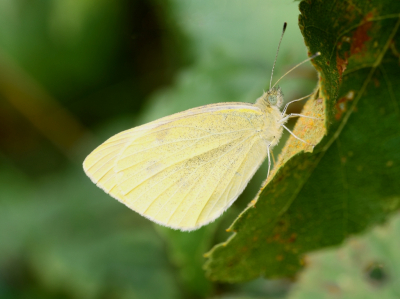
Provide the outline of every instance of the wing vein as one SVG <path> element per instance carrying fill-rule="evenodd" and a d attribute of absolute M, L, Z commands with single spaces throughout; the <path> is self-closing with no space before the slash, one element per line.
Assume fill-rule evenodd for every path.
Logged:
<path fill-rule="evenodd" d="M 189 209 L 187 209 L 181 220 L 179 224 L 182 222 L 185 217 L 186 217 L 187 213 L 193 205 L 193 203 L 198 197 L 202 188 L 200 188 L 195 197 L 192 201 L 192 202 Z M 216 158 L 219 159 L 220 159 L 235 148 L 243 143 L 251 137 L 253 136 L 251 136 L 244 139 L 244 140 L 233 147 L 226 152 L 220 157 Z M 215 168 L 218 163 L 216 163 L 213 167 L 210 173 L 213 173 Z M 204 187 L 205 183 L 209 180 L 210 176 L 204 181 L 206 182 L 203 182 L 202 187 Z M 207 164 L 212 161 L 212 160 L 204 164 L 204 165 Z M 176 210 L 180 207 L 178 205 L 178 207 Z"/>
<path fill-rule="evenodd" d="M 172 175 L 182 170 L 187 169 L 187 167 L 185 167 L 180 169 L 179 169 L 173 172 L 164 178 L 160 181 L 155 182 L 150 188 L 152 188 L 156 186 L 160 183 L 164 181 L 164 180 L 168 178 Z M 161 193 L 149 204 L 152 205 L 153 201 L 157 199 L 164 191 L 168 189 L 177 182 L 172 182 L 168 187 L 164 189 L 162 193 Z M 143 191 L 137 196 L 137 200 L 138 199 L 143 195 L 145 191 Z M 132 203 L 136 202 L 136 200 L 132 202 Z M 164 203 L 164 206 L 162 208 L 166 205 Z M 147 210 L 149 207 L 146 208 L 146 209 Z M 173 194 L 174 195 L 176 192 Z M 197 168 L 196 169 L 197 171 Z"/>
<path fill-rule="evenodd" d="M 209 135 L 201 137 L 188 139 L 177 139 L 173 141 L 165 143 L 161 143 L 152 147 L 143 149 L 143 150 L 135 152 L 125 156 L 124 158 L 131 157 L 129 156 L 135 155 L 139 153 L 153 149 L 154 149 L 161 146 L 173 144 L 183 141 L 201 140 L 208 137 L 212 136 L 229 134 L 231 133 L 235 133 L 245 131 L 251 131 L 251 129 L 242 129 L 244 130 L 231 131 L 217 134 L 209 133 Z M 144 142 L 140 143 L 133 143 L 130 145 L 138 145 L 146 143 L 147 142 Z M 157 132 L 153 132 L 151 133 L 155 133 Z M 125 169 L 121 169 L 121 171 L 123 170 Z"/>
<path fill-rule="evenodd" d="M 85 170 L 87 171 L 91 170 L 94 166 L 97 166 L 100 161 L 105 158 L 111 155 L 112 155 L 113 155 L 113 156 L 105 162 L 100 165 L 103 166 L 112 160 L 116 158 L 115 155 L 114 155 L 117 150 L 116 150 L 114 151 L 113 151 L 104 156 L 101 157 L 88 168 Z M 101 168 L 99 168 L 99 169 L 93 172 L 93 173 L 97 173 Z M 120 151 L 122 150 L 120 149 L 118 150 Z"/>
<path fill-rule="evenodd" d="M 216 200 L 215 200 L 214 204 L 212 207 L 209 211 L 206 218 L 208 218 L 211 212 L 214 208 L 216 204 L 219 200 L 220 199 Z M 247 156 L 244 156 L 241 163 L 239 165 L 236 169 L 233 176 L 233 178 L 238 169 L 242 166 L 244 161 L 246 157 Z M 197 224 L 200 217 L 204 209 L 207 205 L 207 201 L 206 203 L 203 207 L 196 221 L 196 225 Z M 253 141 L 248 151 L 247 150 L 247 154 L 250 152 L 253 147 L 255 143 L 255 141 Z M 224 192 L 222 193 L 220 197 L 224 194 L 225 190 L 228 188 L 229 184 L 228 182 L 228 184 L 225 188 Z M 214 190 L 214 191 L 214 193 L 217 186 L 217 184 Z M 229 171 L 229 169 L 225 171 L 225 174 L 228 170 Z M 219 183 L 221 180 L 220 178 Z M 257 138 L 254 139 L 257 140 Z"/>
<path fill-rule="evenodd" d="M 156 217 L 159 213 L 173 197 L 181 188 L 183 186 L 179 186 L 175 191 L 168 199 L 164 204 L 158 211 L 154 217 Z M 195 187 L 195 184 L 192 184 L 191 188 L 189 190 L 183 198 L 182 198 L 181 202 L 183 202 L 183 201 L 194 187 Z M 199 166 L 192 172 L 188 178 L 192 177 L 198 170 L 201 166 Z M 166 222 L 168 223 L 171 217 L 171 215 Z M 199 177 L 194 181 L 196 182 L 201 177 Z M 173 210 L 172 215 L 174 212 Z M 153 204 L 153 203 L 154 202 L 150 203 Z"/>
<path fill-rule="evenodd" d="M 168 199 L 164 205 L 162 206 L 154 217 L 156 217 L 160 211 L 161 211 L 174 195 L 178 192 L 181 187 L 179 187 Z M 199 166 L 192 172 L 188 178 L 189 178 L 197 172 L 197 170 L 206 164 L 218 159 L 219 158 L 216 158 L 214 159 L 204 163 Z M 160 183 L 164 180 L 168 178 L 169 176 L 174 174 L 179 171 L 183 169 L 187 169 L 187 167 L 185 167 L 174 172 L 162 180 L 157 182 L 150 187 L 153 187 Z M 160 193 L 150 204 L 143 213 L 145 213 L 151 206 L 154 202 L 162 193 Z M 164 191 L 170 188 L 175 182 L 174 182 L 168 186 L 168 187 L 164 189 Z M 143 192 L 137 197 L 139 198 L 145 192 Z M 184 199 L 186 197 L 185 195 Z"/>
<path fill-rule="evenodd" d="M 180 152 L 188 148 L 189 147 L 193 146 L 201 140 L 199 140 L 183 148 L 178 151 L 167 156 L 147 166 L 146 168 L 148 168 L 163 160 L 167 159 L 172 156 L 174 156 Z M 176 164 L 174 164 L 166 167 L 153 174 L 153 175 L 145 179 L 143 182 L 136 186 L 128 192 L 125 194 L 128 194 L 143 183 L 154 176 L 167 169 L 174 166 Z M 118 183 L 123 183 L 131 178 L 131 177 L 136 175 L 145 170 L 146 169 L 141 169 L 136 172 L 132 174 L 123 180 L 122 180 Z M 133 167 L 141 163 L 143 161 L 141 161 L 137 163 L 121 170 L 118 171 L 120 171 Z"/>
<path fill-rule="evenodd" d="M 147 167 L 147 168 L 168 158 L 176 155 L 180 152 L 191 146 L 192 146 L 200 141 L 200 139 L 193 144 L 191 144 L 181 149 L 177 152 L 172 153 L 172 154 L 157 161 L 148 166 Z M 199 156 L 211 151 L 221 146 L 225 145 L 238 139 L 242 138 L 242 136 L 241 136 L 236 139 L 230 141 L 226 143 L 213 148 L 207 150 L 196 155 L 186 158 L 183 159 L 186 160 L 192 159 Z M 183 161 L 178 161 L 180 162 L 177 162 L 173 165 L 171 165 L 159 170 L 144 180 L 141 184 L 152 177 L 153 177 L 159 173 L 173 166 L 177 163 L 181 162 Z M 131 178 L 132 176 L 137 175 L 141 172 L 145 171 L 145 169 L 140 170 L 121 181 L 117 182 L 120 184 Z M 121 171 L 127 169 L 136 165 L 142 162 L 141 160 L 140 162 L 118 171 Z M 126 194 L 130 193 L 136 186 L 128 192 Z"/>

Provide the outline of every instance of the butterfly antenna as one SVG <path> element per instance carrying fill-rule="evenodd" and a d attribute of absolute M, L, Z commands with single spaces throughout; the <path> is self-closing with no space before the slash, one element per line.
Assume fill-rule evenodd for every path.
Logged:
<path fill-rule="evenodd" d="M 321 53 L 320 52 L 316 52 L 315 54 L 298 64 L 285 73 L 285 74 L 278 79 L 272 88 L 275 87 L 278 82 L 284 77 L 292 71 L 298 67 L 306 62 L 307 62 L 321 55 Z M 272 78 L 271 79 L 272 81 Z"/>
<path fill-rule="evenodd" d="M 274 69 L 277 59 L 279 51 L 279 50 L 283 36 L 285 32 L 287 25 L 287 24 L 288 23 L 284 22 L 282 34 L 278 45 L 278 49 L 277 50 L 276 55 L 272 69 L 270 83 L 270 89 L 271 89 L 273 73 Z"/>

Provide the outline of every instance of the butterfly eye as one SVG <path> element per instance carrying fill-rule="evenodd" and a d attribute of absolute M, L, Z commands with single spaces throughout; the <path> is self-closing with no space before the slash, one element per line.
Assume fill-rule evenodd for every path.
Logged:
<path fill-rule="evenodd" d="M 277 103 L 277 97 L 278 96 L 272 95 L 268 97 L 268 100 L 271 105 L 276 105 Z"/>

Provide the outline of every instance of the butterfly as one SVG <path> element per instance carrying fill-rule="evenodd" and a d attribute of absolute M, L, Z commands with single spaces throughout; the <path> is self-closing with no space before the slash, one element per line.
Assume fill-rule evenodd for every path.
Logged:
<path fill-rule="evenodd" d="M 171 115 L 122 132 L 108 139 L 87 156 L 83 164 L 84 171 L 93 182 L 107 193 L 136 212 L 159 224 L 184 231 L 194 230 L 215 220 L 237 199 L 267 156 L 269 161 L 268 175 L 271 162 L 271 150 L 279 141 L 285 128 L 296 138 L 305 142 L 288 130 L 285 124 L 290 117 L 304 116 L 299 114 L 285 114 L 289 103 L 280 111 L 283 101 L 283 95 L 280 87 L 270 86 L 269 90 L 256 100 L 254 104 L 249 103 L 233 102 L 206 105 Z M 317 53 L 302 63 L 310 60 L 321 54 Z"/>

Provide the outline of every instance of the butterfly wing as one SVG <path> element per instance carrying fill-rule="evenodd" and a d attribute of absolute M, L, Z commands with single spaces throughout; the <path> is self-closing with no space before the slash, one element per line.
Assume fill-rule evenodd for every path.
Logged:
<path fill-rule="evenodd" d="M 144 216 L 162 225 L 183 230 L 193 230 L 212 221 L 222 214 L 238 197 L 267 155 L 267 143 L 259 136 L 265 125 L 265 115 L 254 105 L 242 103 L 223 103 L 200 107 L 170 116 L 137 128 L 122 132 L 109 139 L 90 154 L 83 164 L 87 173 L 97 185 L 132 209 Z"/>
<path fill-rule="evenodd" d="M 199 107 L 159 119 L 150 123 L 127 130 L 115 135 L 107 140 L 88 155 L 83 164 L 84 171 L 93 182 L 107 193 L 114 197 L 118 200 L 122 202 L 123 195 L 119 193 L 115 179 L 114 165 L 121 151 L 131 142 L 153 128 L 181 118 L 196 114 L 200 111 L 201 107 Z M 215 104 L 217 107 L 219 104 Z"/>
<path fill-rule="evenodd" d="M 109 194 L 118 200 L 124 203 L 123 196 L 119 191 L 115 178 L 114 165 L 122 149 L 133 140 L 143 134 L 145 130 L 138 130 L 138 128 L 132 128 L 134 129 L 127 130 L 115 135 L 107 140 L 88 155 L 83 164 L 84 171 L 95 184 Z"/>

